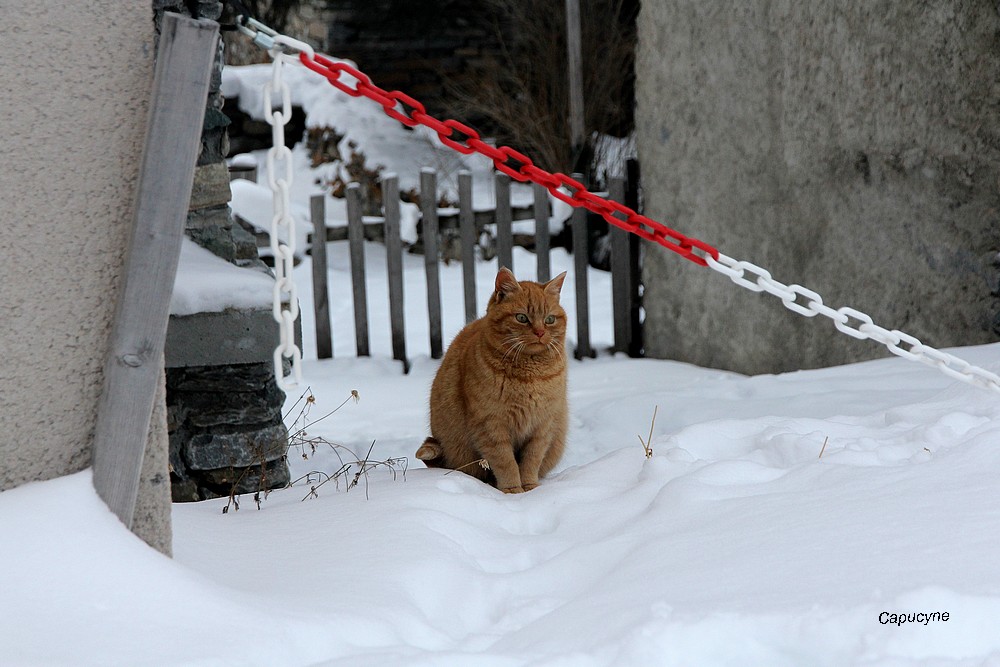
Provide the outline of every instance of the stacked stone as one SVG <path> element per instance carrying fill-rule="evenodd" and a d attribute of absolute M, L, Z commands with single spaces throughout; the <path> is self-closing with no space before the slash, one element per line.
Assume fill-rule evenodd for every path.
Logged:
<path fill-rule="evenodd" d="M 290 480 L 286 457 L 288 441 L 281 413 L 284 395 L 276 386 L 269 364 L 230 365 L 172 368 L 167 370 L 168 428 L 170 432 L 170 463 L 173 474 L 172 490 L 174 502 L 191 501 L 228 495 L 234 492 L 239 494 L 286 486 Z"/>
<path fill-rule="evenodd" d="M 171 477 L 174 501 L 192 501 L 238 493 L 249 493 L 288 485 L 289 475 L 286 458 L 287 432 L 280 417 L 285 395 L 275 384 L 270 353 L 278 336 L 269 310 L 256 312 L 229 311 L 171 318 L 167 344 L 167 395 Z M 232 218 L 228 204 L 231 198 L 228 169 L 225 160 L 229 145 L 221 88 L 224 48 L 221 40 L 215 61 L 185 233 L 194 241 L 232 264 L 266 270 L 258 255 L 255 237 Z M 217 21 L 223 12 L 223 3 L 213 0 L 153 0 L 156 25 L 166 11 Z M 253 340 L 252 350 L 248 352 L 248 340 Z"/>

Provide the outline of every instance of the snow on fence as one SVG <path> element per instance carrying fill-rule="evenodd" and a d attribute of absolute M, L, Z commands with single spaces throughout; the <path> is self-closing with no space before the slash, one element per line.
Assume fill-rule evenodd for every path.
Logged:
<path fill-rule="evenodd" d="M 443 350 L 439 270 L 444 239 L 449 248 L 458 243 L 458 257 L 463 265 L 463 284 L 466 323 L 480 316 L 476 299 L 475 248 L 483 231 L 472 206 L 472 174 L 466 170 L 458 174 L 458 214 L 442 222 L 438 202 L 437 171 L 425 167 L 420 179 L 423 248 L 425 263 L 431 358 L 441 358 Z M 638 311 L 638 244 L 631 243 L 626 232 L 612 228 L 610 256 L 615 327 L 614 350 L 637 355 L 641 348 L 640 327 L 633 320 Z M 384 239 L 386 244 L 390 322 L 393 358 L 402 362 L 406 373 L 410 368 L 405 345 L 404 301 L 399 178 L 389 173 L 382 178 Z M 374 224 L 363 217 L 361 185 L 352 182 L 347 189 L 347 232 L 351 269 L 357 356 L 369 356 L 369 330 L 364 245 L 366 224 Z M 589 253 L 588 248 L 587 211 L 574 208 L 571 219 L 574 258 L 577 344 L 574 354 L 577 359 L 597 356 L 590 340 L 587 269 Z M 326 251 L 327 233 L 314 233 L 310 244 L 318 358 L 332 358 L 332 343 Z M 513 262 L 514 220 L 510 197 L 510 176 L 497 173 L 496 178 L 495 243 L 497 264 L 518 271 Z M 537 258 L 537 279 L 543 283 L 551 278 L 548 192 L 541 186 L 535 186 L 533 206 L 534 225 L 531 233 Z M 312 196 L 310 209 L 314 230 L 325 230 L 324 195 Z M 611 179 L 611 196 L 621 203 L 625 196 L 625 178 Z"/>

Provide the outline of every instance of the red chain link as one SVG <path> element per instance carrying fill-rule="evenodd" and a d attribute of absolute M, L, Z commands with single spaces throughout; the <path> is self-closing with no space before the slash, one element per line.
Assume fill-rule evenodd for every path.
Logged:
<path fill-rule="evenodd" d="M 601 216 L 609 223 L 662 246 L 702 266 L 707 266 L 706 255 L 718 260 L 720 251 L 705 242 L 692 238 L 638 213 L 625 205 L 606 199 L 588 191 L 584 185 L 564 174 L 549 172 L 535 165 L 529 157 L 508 146 L 495 147 L 484 142 L 475 130 L 455 120 L 439 120 L 427 114 L 424 104 L 400 91 L 386 91 L 373 84 L 367 75 L 346 63 L 333 61 L 318 54 L 311 58 L 304 52 L 298 55 L 303 65 L 325 77 L 334 87 L 353 97 L 364 96 L 380 104 L 387 115 L 409 127 L 420 125 L 427 127 L 436 133 L 443 144 L 464 154 L 478 153 L 490 159 L 498 170 L 520 182 L 530 181 L 545 187 L 552 196 L 574 207 L 582 207 Z M 354 81 L 353 87 L 341 77 L 345 74 Z"/>

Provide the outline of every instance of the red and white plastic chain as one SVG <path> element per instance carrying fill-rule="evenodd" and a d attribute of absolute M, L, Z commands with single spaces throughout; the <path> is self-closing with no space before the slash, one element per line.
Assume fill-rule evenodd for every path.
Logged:
<path fill-rule="evenodd" d="M 706 266 L 730 278 L 734 283 L 755 292 L 766 292 L 779 298 L 787 309 L 809 318 L 819 314 L 831 319 L 838 331 L 858 339 L 870 339 L 883 344 L 892 354 L 933 366 L 948 376 L 976 386 L 1000 393 L 1000 376 L 922 343 L 916 338 L 898 330 L 888 330 L 875 324 L 870 316 L 847 306 L 835 310 L 824 304 L 820 295 L 799 285 L 786 285 L 773 279 L 769 272 L 751 263 L 732 259 L 705 242 L 685 235 L 643 215 L 624 205 L 589 192 L 583 184 L 564 174 L 549 172 L 535 165 L 529 157 L 507 146 L 493 146 L 483 141 L 475 130 L 455 120 L 440 120 L 429 115 L 419 101 L 400 91 L 387 91 L 373 84 L 368 76 L 345 62 L 339 62 L 314 53 L 313 48 L 270 31 L 270 38 L 298 52 L 298 60 L 307 68 L 323 76 L 336 88 L 353 97 L 363 96 L 380 104 L 388 116 L 410 127 L 422 125 L 435 132 L 443 144 L 464 154 L 478 153 L 490 159 L 498 170 L 521 182 L 531 181 L 545 187 L 552 196 L 574 207 L 582 207 L 600 215 L 609 223 L 662 246 L 701 266 Z M 757 277 L 752 281 L 745 277 L 747 273 Z M 852 318 L 859 323 L 855 326 L 850 325 Z M 797 301 L 804 296 L 804 306 Z"/>

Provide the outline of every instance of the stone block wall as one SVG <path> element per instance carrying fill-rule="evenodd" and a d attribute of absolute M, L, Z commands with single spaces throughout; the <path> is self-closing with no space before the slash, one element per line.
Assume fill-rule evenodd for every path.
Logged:
<path fill-rule="evenodd" d="M 174 476 L 173 501 L 192 501 L 238 493 L 253 493 L 259 490 L 284 487 L 289 481 L 286 453 L 288 441 L 281 411 L 284 395 L 275 383 L 270 363 L 170 368 L 167 372 L 167 391 L 168 428 L 170 435 L 170 464 Z"/>
<path fill-rule="evenodd" d="M 476 0 L 458 0 L 416 3 L 408 0 L 332 0 L 327 3 L 328 26 L 327 47 L 336 56 L 353 60 L 379 86 L 388 90 L 403 90 L 422 102 L 430 114 L 440 114 L 446 109 L 447 81 L 468 79 L 476 69 L 490 58 L 499 54 L 500 48 L 488 6 Z M 463 118 L 483 130 L 483 118 Z"/>
<path fill-rule="evenodd" d="M 280 416 L 285 396 L 274 381 L 271 353 L 277 341 L 277 329 L 268 310 L 257 312 L 228 311 L 211 314 L 208 328 L 197 316 L 171 317 L 166 348 L 166 394 L 171 486 L 174 501 L 191 501 L 286 486 L 289 480 L 286 455 L 288 437 Z M 228 119 L 222 110 L 224 101 L 220 94 L 224 47 L 220 42 L 210 89 L 192 195 L 185 230 L 188 237 L 225 260 L 249 270 L 268 270 L 259 258 L 255 236 L 232 218 L 228 204 L 231 198 L 229 171 L 224 159 L 229 151 Z M 223 9 L 222 3 L 214 0 L 153 0 L 157 20 L 165 10 L 218 21 Z"/>
<path fill-rule="evenodd" d="M 680 0 L 668 3 L 644 3 L 639 21 L 637 143 L 643 170 L 645 214 L 717 246 L 728 255 L 763 266 L 782 282 L 801 284 L 820 293 L 829 306 L 854 306 L 888 329 L 899 328 L 936 347 L 994 342 L 1000 335 L 1000 186 L 1000 107 L 996 104 L 1000 65 L 1000 14 L 995 3 L 958 0 L 911 3 L 866 0 L 781 2 L 769 0 L 724 8 L 695 0 Z M 748 373 L 767 373 L 845 363 L 888 354 L 880 345 L 842 336 L 826 318 L 806 319 L 785 309 L 777 299 L 743 290 L 722 277 L 649 243 L 644 269 L 647 354 Z"/>

